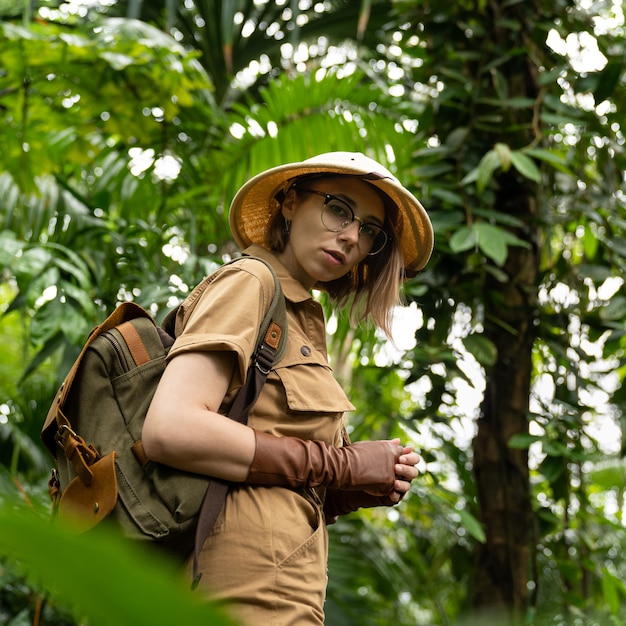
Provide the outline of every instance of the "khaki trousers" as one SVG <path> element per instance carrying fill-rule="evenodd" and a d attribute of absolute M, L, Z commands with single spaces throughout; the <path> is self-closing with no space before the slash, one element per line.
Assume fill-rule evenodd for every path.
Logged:
<path fill-rule="evenodd" d="M 287 489 L 243 486 L 231 490 L 213 531 L 202 549 L 199 565 L 203 574 L 198 589 L 201 593 L 227 607 L 227 611 L 243 626 L 320 626 L 324 623 L 323 605 L 325 600 L 327 579 L 328 536 L 321 509 L 321 503 L 314 492 L 302 494 Z"/>

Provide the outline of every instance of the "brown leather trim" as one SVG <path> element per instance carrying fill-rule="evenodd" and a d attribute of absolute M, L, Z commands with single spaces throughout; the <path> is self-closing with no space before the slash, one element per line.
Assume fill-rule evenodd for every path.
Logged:
<path fill-rule="evenodd" d="M 149 461 L 149 459 L 146 454 L 141 440 L 137 440 L 131 447 L 131 450 L 137 460 L 143 468 L 146 466 Z"/>
<path fill-rule="evenodd" d="M 139 366 L 150 361 L 150 356 L 147 351 L 139 334 L 130 321 L 128 321 L 119 325 L 117 329 L 123 337 L 128 346 L 136 366 Z"/>
<path fill-rule="evenodd" d="M 283 331 L 280 325 L 273 321 L 272 321 L 266 333 L 264 341 L 268 345 L 275 350 L 277 349 L 280 341 L 281 336 Z"/>

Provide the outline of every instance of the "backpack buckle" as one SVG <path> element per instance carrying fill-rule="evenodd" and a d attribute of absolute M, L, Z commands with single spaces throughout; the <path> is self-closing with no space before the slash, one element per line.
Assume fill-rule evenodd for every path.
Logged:
<path fill-rule="evenodd" d="M 265 343 L 262 343 L 259 347 L 255 356 L 254 364 L 261 373 L 266 376 L 270 373 L 274 360 L 275 350 Z"/>
<path fill-rule="evenodd" d="M 58 429 L 54 436 L 55 441 L 61 448 L 65 448 L 67 444 L 67 440 L 70 438 L 78 439 L 79 437 L 75 431 L 69 426 L 65 424 L 61 424 Z"/>

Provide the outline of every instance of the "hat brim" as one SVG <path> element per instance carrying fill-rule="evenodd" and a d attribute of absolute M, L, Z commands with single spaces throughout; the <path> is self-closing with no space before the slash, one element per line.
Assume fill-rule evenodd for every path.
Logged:
<path fill-rule="evenodd" d="M 267 170 L 253 177 L 240 188 L 233 200 L 230 209 L 230 227 L 236 243 L 243 249 L 254 243 L 263 244 L 269 223 L 278 206 L 275 197 L 285 187 L 287 182 L 304 175 L 321 174 L 358 176 L 384 193 L 398 209 L 398 222 L 395 226 L 404 262 L 405 271 L 411 274 L 423 269 L 432 253 L 434 241 L 434 235 L 431 222 L 426 211 L 419 201 L 387 170 L 375 161 L 358 153 L 329 153 L 301 162 L 281 165 Z"/>

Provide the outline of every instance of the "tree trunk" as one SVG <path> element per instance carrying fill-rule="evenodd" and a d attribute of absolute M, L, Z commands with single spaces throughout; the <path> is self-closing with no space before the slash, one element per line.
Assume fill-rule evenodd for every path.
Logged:
<path fill-rule="evenodd" d="M 516 621 L 522 616 L 527 605 L 532 515 L 529 487 L 528 451 L 509 448 L 507 443 L 514 435 L 528 432 L 528 416 L 535 314 L 534 298 L 537 276 L 537 254 L 534 246 L 529 249 L 519 247 L 511 248 L 505 269 L 509 279 L 505 285 L 493 279 L 487 286 L 485 301 L 486 335 L 497 347 L 498 355 L 496 364 L 488 376 L 482 410 L 473 447 L 475 476 L 481 517 L 486 533 L 487 543 L 477 546 L 474 603 L 477 609 L 503 610 Z M 534 201 L 510 175 L 500 182 L 499 207 L 518 217 L 533 216 Z"/>
<path fill-rule="evenodd" d="M 525 226 L 514 233 L 531 247 L 511 247 L 504 268 L 507 279 L 503 284 L 490 274 L 485 286 L 485 335 L 496 345 L 498 357 L 492 371 L 487 373 L 487 382 L 477 434 L 473 443 L 474 469 L 481 518 L 486 534 L 486 543 L 477 546 L 474 585 L 474 607 L 479 610 L 499 610 L 510 617 L 511 622 L 521 621 L 528 606 L 528 587 L 531 558 L 535 550 L 532 531 L 533 515 L 531 502 L 527 450 L 511 449 L 507 444 L 514 435 L 528 433 L 528 418 L 535 325 L 539 259 L 537 249 L 537 186 L 511 168 L 498 177 L 494 206 L 500 211 L 521 221 Z M 493 38 L 497 49 L 527 48 L 532 40 L 530 30 L 537 17 L 534 4 L 509 3 L 501 0 L 489 0 Z M 500 76 L 506 80 L 506 98 L 528 98 L 538 102 L 539 86 L 533 56 L 511 58 L 499 68 Z M 513 150 L 518 150 L 536 140 L 537 126 L 531 110 L 511 110 L 504 126 L 518 130 L 492 139 L 509 144 Z M 505 18 L 520 24 L 519 30 L 501 28 Z"/>

